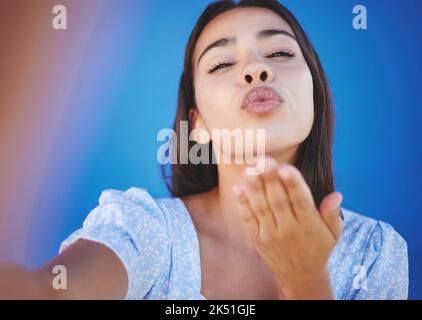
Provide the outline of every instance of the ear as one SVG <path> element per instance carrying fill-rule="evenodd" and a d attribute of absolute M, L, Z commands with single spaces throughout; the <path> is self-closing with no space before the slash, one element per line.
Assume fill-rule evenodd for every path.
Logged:
<path fill-rule="evenodd" d="M 189 115 L 188 115 L 192 130 L 192 136 L 195 141 L 200 144 L 205 144 L 209 143 L 211 139 L 207 129 L 203 121 L 198 109 L 195 107 L 189 110 Z"/>

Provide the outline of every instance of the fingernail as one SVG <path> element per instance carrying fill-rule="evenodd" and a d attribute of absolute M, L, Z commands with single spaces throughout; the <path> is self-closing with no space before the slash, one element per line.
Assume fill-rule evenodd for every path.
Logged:
<path fill-rule="evenodd" d="M 291 178 L 291 174 L 290 170 L 287 169 L 289 168 L 283 167 L 282 167 L 277 170 L 279 171 L 277 171 L 280 177 L 285 180 L 289 180 Z"/>
<path fill-rule="evenodd" d="M 272 158 L 268 158 L 268 161 L 267 162 L 269 170 L 272 170 L 276 168 L 277 166 L 277 162 Z"/>
<path fill-rule="evenodd" d="M 265 163 L 267 156 L 265 155 L 261 155 L 257 157 L 257 164 L 261 162 L 264 163 Z"/>
<path fill-rule="evenodd" d="M 244 171 L 244 175 L 248 177 L 249 176 L 253 176 L 258 175 L 258 173 L 255 167 L 247 167 Z"/>
<path fill-rule="evenodd" d="M 343 196 L 342 193 L 341 193 L 337 191 L 338 192 L 336 192 L 339 196 L 338 200 L 335 206 L 336 208 L 340 208 L 343 200 Z"/>
<path fill-rule="evenodd" d="M 245 170 L 245 174 L 247 181 L 254 182 L 259 178 L 259 174 L 258 170 L 254 167 L 249 167 Z"/>

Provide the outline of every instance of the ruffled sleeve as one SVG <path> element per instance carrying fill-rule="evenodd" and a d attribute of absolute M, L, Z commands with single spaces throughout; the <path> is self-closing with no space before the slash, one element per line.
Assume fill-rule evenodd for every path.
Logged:
<path fill-rule="evenodd" d="M 128 289 L 125 299 L 144 297 L 153 286 L 156 281 L 166 272 L 170 259 L 170 246 L 168 222 L 165 216 L 155 201 L 145 189 L 131 188 L 126 191 L 107 189 L 102 192 L 99 198 L 99 204 L 87 216 L 82 227 L 74 232 L 61 243 L 60 252 L 79 239 L 85 239 L 101 243 L 111 249 L 120 259 L 128 275 Z"/>
<path fill-rule="evenodd" d="M 392 226 L 379 220 L 370 233 L 367 241 L 362 263 L 358 264 L 353 267 L 353 273 L 354 277 L 346 299 L 354 299 L 361 300 L 365 299 L 380 300 L 394 300 L 407 299 L 409 282 L 408 273 L 408 251 L 406 241 L 396 232 Z"/>

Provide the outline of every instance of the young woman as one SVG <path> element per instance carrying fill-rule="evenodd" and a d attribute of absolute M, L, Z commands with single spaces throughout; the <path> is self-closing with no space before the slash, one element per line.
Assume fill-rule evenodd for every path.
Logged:
<path fill-rule="evenodd" d="M 180 121 L 189 121 L 189 131 L 194 133 L 195 141 L 189 144 L 187 152 L 198 143 L 210 146 L 216 156 L 227 152 L 212 136 L 212 129 L 265 129 L 265 156 L 260 159 L 264 165 L 264 172 L 247 173 L 248 164 L 173 164 L 169 187 L 174 197 L 155 199 L 145 189 L 133 187 L 125 191 L 110 189 L 102 191 L 98 206 L 90 212 L 81 229 L 74 232 L 62 243 L 60 254 L 38 271 L 30 272 L 14 267 L 3 267 L 1 295 L 22 297 L 24 287 L 29 297 L 42 298 L 180 299 L 406 299 L 408 290 L 407 243 L 389 224 L 369 218 L 341 207 L 342 195 L 334 190 L 331 153 L 333 134 L 333 111 L 327 80 L 317 55 L 306 35 L 292 14 L 277 1 L 245 0 L 237 4 L 230 1 L 221 1 L 210 4 L 199 18 L 187 43 L 184 67 L 180 82 L 178 107 L 174 128 L 180 134 Z M 67 290 L 55 290 L 51 285 L 54 265 L 64 265 L 67 271 Z M 22 283 L 4 292 L 8 282 L 15 284 Z M 177 159 L 183 155 L 178 149 Z"/>

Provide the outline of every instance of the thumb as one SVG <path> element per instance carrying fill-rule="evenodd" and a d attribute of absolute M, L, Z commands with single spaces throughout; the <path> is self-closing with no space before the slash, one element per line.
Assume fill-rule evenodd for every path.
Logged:
<path fill-rule="evenodd" d="M 338 192 L 333 192 L 324 198 L 320 206 L 320 213 L 324 221 L 334 237 L 337 241 L 340 237 L 343 227 L 342 219 L 344 219 L 340 208 L 343 198 L 342 194 Z"/>

